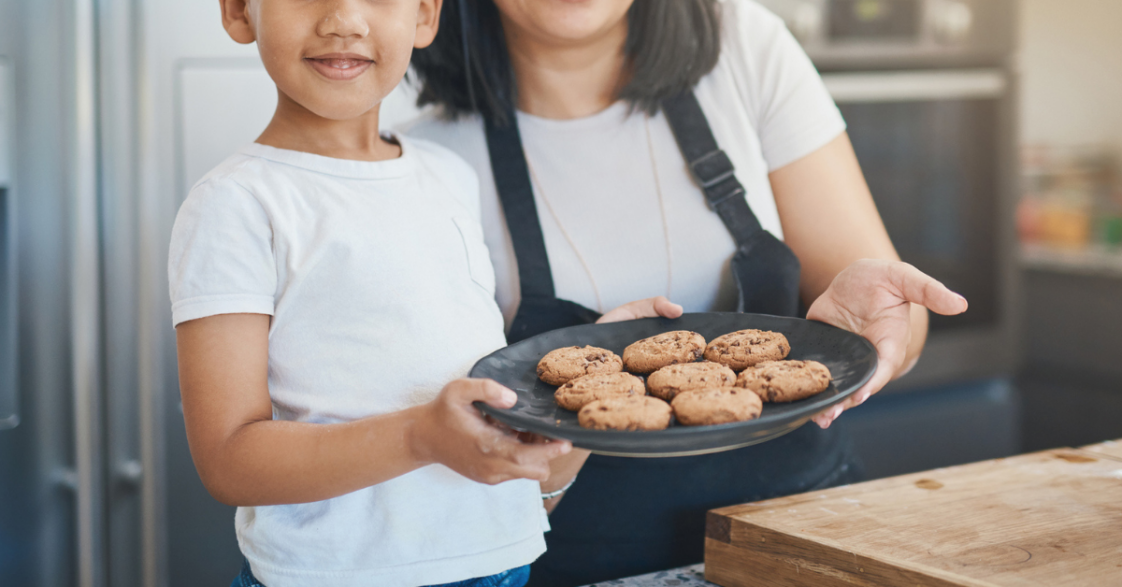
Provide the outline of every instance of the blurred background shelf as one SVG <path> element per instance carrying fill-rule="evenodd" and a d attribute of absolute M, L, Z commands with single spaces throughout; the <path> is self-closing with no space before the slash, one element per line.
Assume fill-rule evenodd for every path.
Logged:
<path fill-rule="evenodd" d="M 1065 249 L 1036 244 L 1024 244 L 1021 249 L 1021 265 L 1025 270 L 1058 272 L 1086 276 L 1109 277 L 1122 279 L 1122 249 L 1115 247 L 1095 246 L 1079 249 Z"/>

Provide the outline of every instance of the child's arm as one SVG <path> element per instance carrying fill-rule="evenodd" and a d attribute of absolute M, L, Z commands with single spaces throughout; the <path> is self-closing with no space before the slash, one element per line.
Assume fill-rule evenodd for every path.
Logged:
<path fill-rule="evenodd" d="M 304 503 L 332 498 L 389 480 L 429 464 L 441 463 L 469 478 L 492 485 L 518 477 L 545 481 L 550 475 L 549 461 L 571 450 L 570 443 L 526 444 L 486 423 L 471 402 L 482 401 L 502 409 L 514 404 L 514 393 L 492 381 L 460 380 L 448 384 L 435 401 L 394 413 L 340 424 L 310 424 L 273 420 L 267 381 L 269 316 L 260 314 L 227 314 L 181 323 L 177 329 L 180 383 L 189 444 L 194 461 L 207 490 L 222 503 L 241 506 Z"/>

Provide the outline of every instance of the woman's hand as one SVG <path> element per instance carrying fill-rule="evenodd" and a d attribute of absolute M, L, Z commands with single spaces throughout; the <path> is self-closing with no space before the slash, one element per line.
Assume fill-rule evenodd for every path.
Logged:
<path fill-rule="evenodd" d="M 915 365 L 923 346 L 912 344 L 912 315 L 914 306 L 921 313 L 924 307 L 942 315 L 956 315 L 967 311 L 968 304 L 965 298 L 951 291 L 939 282 L 907 263 L 879 260 L 862 260 L 852 264 L 838 274 L 824 294 L 819 297 L 810 308 L 806 318 L 827 323 L 861 335 L 874 344 L 878 357 L 877 370 L 869 382 L 844 402 L 813 418 L 818 425 L 825 429 L 846 409 L 860 405 L 894 378 L 903 375 Z"/>
<path fill-rule="evenodd" d="M 570 452 L 572 445 L 567 441 L 554 441 L 547 443 L 526 443 L 508 429 L 489 423 L 472 403 L 478 401 L 500 409 L 510 408 L 517 402 L 514 392 L 491 380 L 463 379 L 447 384 L 437 399 L 425 405 L 411 432 L 410 443 L 418 461 L 423 464 L 440 463 L 470 479 L 492 485 L 520 477 L 544 482 L 550 477 L 550 461 Z"/>
<path fill-rule="evenodd" d="M 683 313 L 683 309 L 680 305 L 672 303 L 664 296 L 655 297 L 631 302 L 618 307 L 604 314 L 596 323 L 601 324 L 653 317 L 679 318 Z"/>

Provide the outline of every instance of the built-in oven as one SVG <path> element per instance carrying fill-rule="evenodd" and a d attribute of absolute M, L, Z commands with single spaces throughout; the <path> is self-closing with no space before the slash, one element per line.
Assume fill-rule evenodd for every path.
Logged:
<path fill-rule="evenodd" d="M 1011 377 L 1017 361 L 1015 326 L 1017 320 L 1014 207 L 1018 191 L 1017 80 L 1012 64 L 1015 48 L 1016 0 L 757 0 L 784 18 L 815 64 L 848 123 L 849 134 L 884 223 L 901 257 L 968 298 L 971 307 L 965 315 L 947 318 L 933 315 L 926 351 L 914 371 L 867 404 L 844 417 L 869 476 L 877 477 L 1015 454 L 1020 451 L 1018 401 Z"/>
<path fill-rule="evenodd" d="M 931 334 L 924 360 L 913 382 L 957 379 L 1010 372 L 1014 355 L 1010 353 L 1013 287 L 1006 274 L 1012 267 L 1011 191 L 1015 175 L 1010 173 L 1015 150 L 1011 144 L 1012 84 L 1006 71 L 994 69 L 887 71 L 825 74 L 824 78 L 848 124 L 850 136 L 882 218 L 901 257 L 968 298 L 971 306 L 966 314 L 953 317 L 931 315 Z"/>
<path fill-rule="evenodd" d="M 845 118 L 854 147 L 884 222 L 902 258 L 938 279 L 970 300 L 970 311 L 959 317 L 932 316 L 928 347 L 918 368 L 902 384 L 912 386 L 1011 373 L 1014 365 L 1015 280 L 1013 211 L 1017 181 L 1016 80 L 1013 70 L 1015 8 L 1011 0 L 761 0 L 784 19 L 814 61 Z"/>

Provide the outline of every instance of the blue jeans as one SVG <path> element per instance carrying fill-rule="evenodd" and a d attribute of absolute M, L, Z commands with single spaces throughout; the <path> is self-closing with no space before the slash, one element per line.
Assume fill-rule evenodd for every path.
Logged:
<path fill-rule="evenodd" d="M 512 569 L 490 576 L 465 580 L 431 587 L 524 587 L 529 579 L 530 568 L 529 565 Z M 264 587 L 252 574 L 248 561 L 245 561 L 239 576 L 235 578 L 230 587 Z"/>

